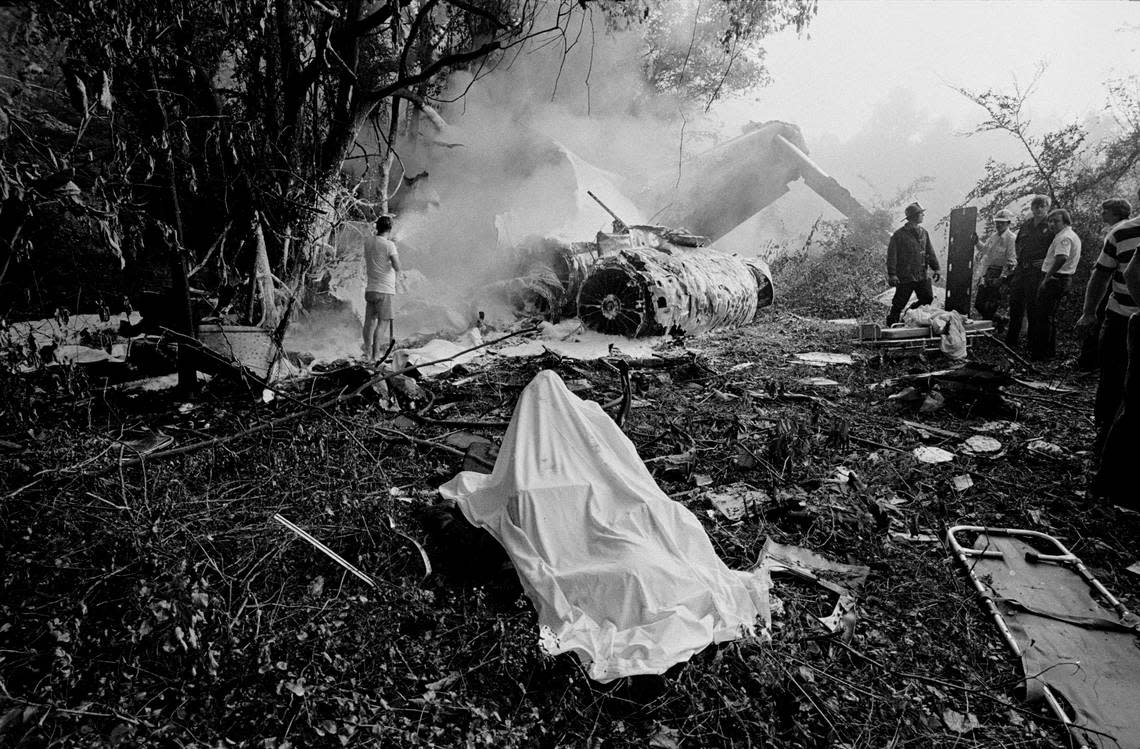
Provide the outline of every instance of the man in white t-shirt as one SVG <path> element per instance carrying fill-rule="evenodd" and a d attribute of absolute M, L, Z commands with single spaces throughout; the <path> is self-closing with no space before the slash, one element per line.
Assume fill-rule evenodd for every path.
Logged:
<path fill-rule="evenodd" d="M 397 273 L 401 270 L 396 246 L 389 238 L 392 228 L 392 218 L 385 215 L 378 218 L 375 225 L 376 235 L 365 238 L 364 255 L 366 276 L 365 297 L 365 317 L 363 327 L 363 355 L 370 360 L 381 359 L 381 331 L 383 321 L 387 321 L 389 345 L 394 342 L 393 303 L 396 287 Z"/>
<path fill-rule="evenodd" d="M 1028 337 L 1029 359 L 1038 361 L 1052 358 L 1056 351 L 1056 335 L 1055 314 L 1062 299 L 1069 289 L 1081 255 L 1081 241 L 1071 227 L 1071 215 L 1066 209 L 1055 209 L 1048 214 L 1048 222 L 1054 236 L 1041 265 L 1041 271 L 1044 275 L 1029 310 L 1029 326 Z"/>

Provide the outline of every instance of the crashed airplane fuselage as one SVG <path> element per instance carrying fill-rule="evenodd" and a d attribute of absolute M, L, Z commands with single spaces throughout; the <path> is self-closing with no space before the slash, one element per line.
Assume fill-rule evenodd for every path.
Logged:
<path fill-rule="evenodd" d="M 619 235 L 599 235 L 599 244 L 615 245 L 616 249 L 595 262 L 577 294 L 576 314 L 587 327 L 602 332 L 634 337 L 669 334 L 699 334 L 719 327 L 744 325 L 753 322 L 759 310 L 772 303 L 773 291 L 769 269 L 763 261 L 720 252 L 700 242 L 701 238 L 671 232 L 660 227 L 636 226 Z"/>
<path fill-rule="evenodd" d="M 801 178 L 822 197 L 850 218 L 863 218 L 868 214 L 855 198 L 809 158 L 799 128 L 787 123 L 770 122 L 754 127 L 733 140 L 683 163 L 671 189 L 639 191 L 639 202 L 667 225 L 685 228 L 674 230 L 661 226 L 622 227 L 620 217 L 615 217 L 615 234 L 600 232 L 594 242 L 565 242 L 550 238 L 533 238 L 521 249 L 515 269 L 519 276 L 540 277 L 542 268 L 562 286 L 552 293 L 550 284 L 543 288 L 543 302 L 552 314 L 575 314 L 591 329 L 634 337 L 672 333 L 695 334 L 719 327 L 751 324 L 758 310 L 772 303 L 774 293 L 769 269 L 762 260 L 718 252 L 710 243 L 740 225 L 787 192 L 789 183 Z M 672 180 L 652 179 L 649 184 L 669 184 Z"/>

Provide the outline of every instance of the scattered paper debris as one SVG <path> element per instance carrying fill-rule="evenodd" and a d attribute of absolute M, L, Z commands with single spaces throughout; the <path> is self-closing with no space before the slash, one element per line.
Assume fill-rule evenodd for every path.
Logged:
<path fill-rule="evenodd" d="M 969 453 L 976 454 L 988 454 L 997 452 L 1001 450 L 1002 446 L 1000 442 L 994 438 L 980 435 L 977 435 L 969 437 L 962 446 L 962 450 Z"/>
<path fill-rule="evenodd" d="M 923 446 L 914 449 L 913 454 L 920 462 L 931 464 L 937 464 L 952 461 L 955 454 L 940 448 L 927 446 Z"/>
<path fill-rule="evenodd" d="M 798 384 L 811 387 L 838 387 L 839 383 L 836 381 L 828 378 L 820 377 L 806 377 L 795 381 Z"/>
<path fill-rule="evenodd" d="M 807 352 L 805 353 L 799 353 L 794 355 L 795 359 L 802 363 L 810 365 L 823 367 L 833 365 L 852 365 L 854 361 L 853 357 L 849 354 L 833 352 Z"/>
<path fill-rule="evenodd" d="M 963 474 L 952 477 L 951 481 L 952 485 L 955 490 L 959 492 L 964 492 L 974 486 L 974 483 L 971 477 L 967 474 Z"/>
<path fill-rule="evenodd" d="M 943 721 L 948 729 L 960 734 L 964 734 L 969 733 L 981 727 L 981 725 L 976 716 L 972 713 L 962 714 L 947 707 L 943 712 L 942 717 Z"/>
<path fill-rule="evenodd" d="M 756 489 L 745 483 L 736 483 L 721 488 L 705 495 L 717 511 L 731 522 L 737 522 L 743 519 L 749 510 L 753 511 L 764 503 L 770 501 L 770 497 L 766 492 Z"/>
<path fill-rule="evenodd" d="M 913 533 L 891 532 L 890 535 L 892 539 L 902 541 L 917 543 L 936 543 L 940 541 L 938 537 L 932 534 L 926 533 Z"/>
<path fill-rule="evenodd" d="M 837 595 L 838 599 L 831 614 L 825 617 L 819 617 L 819 621 L 833 633 L 842 629 L 853 635 L 856 595 L 870 572 L 870 567 L 835 562 L 815 552 L 801 547 L 780 544 L 768 538 L 762 548 L 756 570 L 763 580 L 763 589 L 770 590 L 770 574 L 784 572 L 815 583 Z M 765 625 L 770 628 L 771 620 L 766 620 Z"/>
<path fill-rule="evenodd" d="M 484 344 L 479 328 L 472 328 L 453 341 L 434 339 L 417 348 L 411 349 L 398 349 L 392 353 L 393 369 L 400 370 L 410 366 L 416 366 L 423 377 L 435 377 L 447 373 L 460 364 L 466 364 L 486 353 L 481 351 L 467 351 L 473 347 Z"/>
<path fill-rule="evenodd" d="M 1058 445 L 1039 439 L 1035 439 L 1027 443 L 1026 447 L 1029 451 L 1040 455 L 1059 459 L 1063 459 L 1067 457 L 1066 451 Z"/>
<path fill-rule="evenodd" d="M 113 355 L 103 350 L 80 345 L 61 345 L 55 351 L 55 358 L 62 363 L 72 363 L 80 365 L 107 362 L 123 363 L 125 359 Z"/>
<path fill-rule="evenodd" d="M 836 468 L 834 479 L 825 479 L 824 482 L 836 484 L 841 490 L 846 491 L 853 489 L 857 491 L 867 489 L 866 485 L 855 471 L 844 466 L 840 466 Z"/>
<path fill-rule="evenodd" d="M 650 738 L 648 746 L 654 749 L 678 749 L 681 745 L 679 739 L 679 732 L 675 729 L 663 725 L 658 728 L 656 733 Z"/>
<path fill-rule="evenodd" d="M 994 433 L 1007 435 L 1015 433 L 1021 429 L 1021 425 L 1015 422 L 998 420 L 999 421 L 989 421 L 977 426 L 972 427 L 974 431 L 985 433 Z"/>

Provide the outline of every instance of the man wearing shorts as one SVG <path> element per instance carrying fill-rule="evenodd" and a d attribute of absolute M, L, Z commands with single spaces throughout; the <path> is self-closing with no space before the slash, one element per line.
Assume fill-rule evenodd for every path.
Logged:
<path fill-rule="evenodd" d="M 395 245 L 389 238 L 392 228 L 392 217 L 384 215 L 378 218 L 375 225 L 376 235 L 365 238 L 364 255 L 366 276 L 365 297 L 365 316 L 363 328 L 363 353 L 366 358 L 373 361 L 380 358 L 383 351 L 381 347 L 383 322 L 387 322 L 389 343 L 394 341 L 393 306 L 397 274 L 400 270 L 398 253 Z"/>

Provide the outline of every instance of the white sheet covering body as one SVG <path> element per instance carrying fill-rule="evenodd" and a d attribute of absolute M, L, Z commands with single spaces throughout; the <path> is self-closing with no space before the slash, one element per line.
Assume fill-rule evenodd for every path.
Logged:
<path fill-rule="evenodd" d="M 439 489 L 444 497 L 455 499 L 469 521 L 488 530 L 505 547 L 538 614 L 543 647 L 550 653 L 576 652 L 594 679 L 603 682 L 638 674 L 659 674 L 710 645 L 750 634 L 768 595 L 757 575 L 729 570 L 716 554 L 696 516 L 661 491 L 637 454 L 634 446 L 598 404 L 575 397 L 553 371 L 543 371 L 523 390 L 491 475 L 463 471 Z"/>

